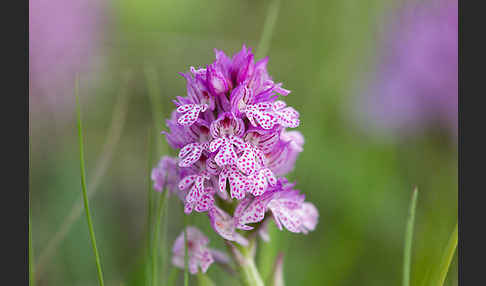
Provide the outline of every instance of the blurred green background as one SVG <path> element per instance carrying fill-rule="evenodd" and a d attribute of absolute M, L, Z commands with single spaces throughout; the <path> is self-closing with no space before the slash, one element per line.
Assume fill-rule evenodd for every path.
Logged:
<path fill-rule="evenodd" d="M 297 186 L 320 211 L 318 228 L 306 236 L 272 231 L 272 246 L 263 246 L 262 264 L 267 266 L 279 250 L 285 252 L 284 273 L 287 285 L 401 285 L 405 224 L 413 186 L 419 186 L 419 194 L 412 257 L 412 285 L 420 285 L 430 268 L 437 264 L 457 220 L 457 140 L 442 132 L 432 130 L 415 137 L 379 137 L 370 135 L 353 121 L 349 107 L 356 98 L 356 80 L 372 68 L 379 34 L 384 28 L 386 15 L 404 1 L 365 0 L 301 1 L 282 0 L 269 51 L 269 74 L 293 92 L 285 100 L 301 113 L 301 125 L 298 129 L 305 136 L 304 148 L 289 179 L 297 181 Z M 154 148 L 153 167 L 161 153 L 175 154 L 163 141 L 159 131 L 166 130 L 163 122 L 173 108 L 172 99 L 185 94 L 185 80 L 176 73 L 187 71 L 190 66 L 203 66 L 213 61 L 215 47 L 233 55 L 244 43 L 256 50 L 270 1 L 121 0 L 103 3 L 104 20 L 98 28 L 103 32 L 93 64 L 81 73 L 81 98 L 85 136 L 88 188 L 97 188 L 90 202 L 105 278 L 105 285 L 144 285 L 143 266 L 146 239 L 148 134 L 150 129 L 158 149 Z M 34 255 L 39 276 L 38 285 L 97 285 L 96 271 L 85 216 L 81 215 L 44 261 L 40 256 L 81 198 L 77 133 L 73 107 L 59 106 L 40 111 L 30 102 L 30 175 L 31 217 Z M 182 207 L 174 196 L 170 201 L 167 222 L 168 249 L 183 227 Z M 209 221 L 202 215 L 196 215 L 191 220 L 211 236 L 211 247 L 224 247 L 209 229 Z M 207 271 L 218 285 L 237 285 L 233 278 L 213 266 Z M 445 285 L 457 285 L 457 263 L 455 257 Z M 65 90 L 64 96 L 73 97 L 72 90 Z"/>

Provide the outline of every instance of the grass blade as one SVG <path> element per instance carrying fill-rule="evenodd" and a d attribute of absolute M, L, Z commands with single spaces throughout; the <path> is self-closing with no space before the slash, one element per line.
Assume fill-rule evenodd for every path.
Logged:
<path fill-rule="evenodd" d="M 435 280 L 437 281 L 434 285 L 440 286 L 444 285 L 445 280 L 449 271 L 450 265 L 454 255 L 457 246 L 458 240 L 458 227 L 457 222 L 455 226 L 455 227 L 444 250 L 439 266 L 438 271 L 438 278 Z"/>
<path fill-rule="evenodd" d="M 29 217 L 28 236 L 28 247 L 29 267 L 29 284 L 30 286 L 34 286 L 35 285 L 35 281 L 34 276 L 35 275 L 34 270 L 34 262 L 32 242 L 31 220 L 31 215 L 30 206 L 29 204 Z"/>
<path fill-rule="evenodd" d="M 153 285 L 153 281 L 150 280 L 151 276 L 151 262 L 149 258 L 151 257 L 151 251 L 150 253 L 152 243 L 151 242 L 151 237 L 152 231 L 151 224 L 152 226 L 153 208 L 153 204 L 152 185 L 151 180 L 152 158 L 152 140 L 151 133 L 152 131 L 149 127 L 148 131 L 147 148 L 147 191 L 147 224 L 147 261 L 145 265 L 146 275 L 146 285 Z"/>
<path fill-rule="evenodd" d="M 185 213 L 184 216 L 184 260 L 184 286 L 188 286 L 189 281 L 188 268 L 188 252 L 187 233 L 188 221 L 188 217 Z"/>
<path fill-rule="evenodd" d="M 280 6 L 280 0 L 272 0 L 269 6 L 267 15 L 264 23 L 263 30 L 259 43 L 256 53 L 256 59 L 260 59 L 264 57 L 267 53 L 269 49 L 270 43 L 276 22 Z"/>
<path fill-rule="evenodd" d="M 410 276 L 411 262 L 412 248 L 413 232 L 415 216 L 416 205 L 418 193 L 418 189 L 415 187 L 412 194 L 412 199 L 410 205 L 405 234 L 403 266 L 403 280 L 402 286 L 410 286 Z"/>
<path fill-rule="evenodd" d="M 96 167 L 93 178 L 90 182 L 88 190 L 88 198 L 90 198 L 98 191 L 98 187 L 108 168 L 117 145 L 120 139 L 125 122 L 127 112 L 128 100 L 129 96 L 125 89 L 121 88 L 121 93 L 114 109 L 109 130 L 106 137 L 107 139 L 103 147 L 102 155 L 96 163 Z M 83 202 L 81 197 L 73 206 L 72 210 L 68 216 L 64 219 L 60 228 L 49 241 L 46 247 L 40 251 L 39 257 L 36 266 L 36 279 L 40 280 L 45 265 L 49 262 L 58 246 L 64 239 L 71 229 L 74 224 L 83 213 Z"/>
<path fill-rule="evenodd" d="M 258 260 L 258 268 L 261 274 L 262 278 L 266 281 L 271 277 L 272 267 L 274 261 L 278 254 L 279 250 L 282 250 L 282 238 L 279 234 L 280 231 L 277 228 L 275 224 L 268 221 L 271 218 L 267 218 L 265 222 L 263 222 L 267 224 L 267 231 L 269 236 L 271 240 L 267 243 L 262 243 L 259 245 Z"/>
<path fill-rule="evenodd" d="M 95 257 L 97 271 L 98 275 L 99 285 L 102 286 L 104 285 L 100 259 L 97 247 L 95 234 L 91 217 L 90 211 L 86 184 L 85 167 L 84 156 L 83 137 L 81 115 L 81 111 L 79 99 L 79 75 L 77 75 L 75 81 L 75 92 L 77 115 L 77 121 L 79 144 L 80 166 L 82 191 L 85 210 L 89 231 L 90 237 L 92 244 L 93 250 Z"/>
<path fill-rule="evenodd" d="M 167 285 L 169 277 L 168 274 L 168 264 L 167 259 L 168 255 L 164 255 L 169 252 L 167 252 L 167 245 L 168 223 L 168 219 L 170 204 L 170 198 L 169 194 L 166 194 L 165 202 L 165 206 L 163 212 L 162 230 L 161 237 L 160 247 L 159 251 L 161 256 L 161 267 L 162 273 L 167 274 L 165 277 L 163 285 Z"/>
<path fill-rule="evenodd" d="M 165 192 L 161 193 L 158 200 L 156 218 L 155 216 L 156 221 L 154 227 L 154 237 L 152 243 L 152 282 L 154 286 L 158 285 L 159 272 L 158 263 L 158 253 L 159 255 L 158 249 L 160 241 L 160 235 L 161 221 L 163 210 L 166 206 L 167 198 L 167 189 Z"/>
<path fill-rule="evenodd" d="M 156 225 L 154 231 L 155 240 L 151 242 L 158 245 L 152 247 L 153 252 L 152 255 L 152 264 L 155 260 L 156 265 L 152 265 L 152 269 L 157 268 L 155 271 L 158 271 L 157 249 L 160 249 L 161 263 L 161 267 L 163 274 L 166 268 L 166 245 L 168 214 L 167 209 L 168 200 L 169 198 L 166 190 L 164 204 L 163 208 L 160 204 L 162 200 L 162 193 L 157 206 Z M 152 110 L 152 120 L 156 129 L 163 126 L 164 122 L 164 116 L 162 108 L 162 103 L 160 99 L 160 88 L 157 79 L 157 73 L 155 69 L 147 66 L 144 71 L 145 75 L 150 103 Z M 162 136 L 157 132 L 158 137 L 156 137 L 156 157 L 159 158 L 165 153 L 167 147 L 166 143 L 162 140 Z M 161 218 L 163 217 L 163 221 L 162 225 L 163 231 L 160 239 L 160 237 Z M 157 276 L 156 281 L 157 283 L 158 275 L 153 273 L 153 277 Z"/>

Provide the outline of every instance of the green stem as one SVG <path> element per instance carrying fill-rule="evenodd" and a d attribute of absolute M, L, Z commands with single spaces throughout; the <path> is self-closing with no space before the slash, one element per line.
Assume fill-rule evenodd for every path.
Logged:
<path fill-rule="evenodd" d="M 241 282 L 246 286 L 264 286 L 264 283 L 258 270 L 255 263 L 256 238 L 254 237 L 249 240 L 249 244 L 246 246 L 239 245 L 235 245 L 229 242 L 226 243 L 234 260 L 236 264 L 241 277 Z"/>
<path fill-rule="evenodd" d="M 80 161 L 81 181 L 83 198 L 85 211 L 89 230 L 90 237 L 92 244 L 93 250 L 95 257 L 99 283 L 100 286 L 104 286 L 101 264 L 99 255 L 97 247 L 95 234 L 90 212 L 87 192 L 85 170 L 84 154 L 83 139 L 82 124 L 81 119 L 81 110 L 79 100 L 79 75 L 77 75 L 75 82 L 75 93 L 77 112 L 77 122 L 79 142 L 80 156 Z"/>
<path fill-rule="evenodd" d="M 147 217 L 147 261 L 149 261 L 150 256 L 151 245 L 151 229 L 153 212 L 152 208 L 153 204 L 152 199 L 153 198 L 152 191 L 151 174 L 152 162 L 151 157 L 152 159 L 151 129 L 149 128 L 148 136 L 147 149 L 148 156 L 147 161 L 147 185 L 148 183 L 147 192 L 147 202 L 148 206 Z M 146 285 L 151 285 L 150 282 L 149 277 L 151 277 L 150 268 L 151 267 L 150 262 L 147 262 L 146 265 Z"/>
<path fill-rule="evenodd" d="M 158 286 L 158 264 L 157 266 L 158 260 L 158 248 L 160 239 L 159 239 L 161 219 L 166 200 L 163 199 L 167 197 L 166 195 L 167 189 L 165 192 L 160 194 L 158 202 L 158 206 L 156 216 L 156 222 L 154 228 L 154 238 L 152 242 L 153 245 L 152 250 L 152 282 L 154 286 Z"/>
<path fill-rule="evenodd" d="M 437 286 L 441 286 L 444 285 L 445 280 L 450 267 L 450 265 L 456 249 L 458 241 L 458 227 L 457 222 L 455 226 L 455 227 L 450 237 L 447 245 L 442 256 L 442 257 L 439 269 L 439 277 L 437 281 Z"/>
<path fill-rule="evenodd" d="M 101 156 L 97 161 L 95 165 L 96 167 L 89 183 L 88 194 L 88 198 L 93 197 L 99 189 L 100 183 L 111 163 L 114 152 L 120 140 L 126 119 L 129 94 L 122 85 L 118 99 L 114 108 L 109 129 L 106 136 L 106 140 L 102 149 Z M 40 281 L 43 274 L 45 266 L 48 265 L 58 247 L 66 237 L 79 218 L 83 213 L 83 201 L 80 197 L 71 208 L 70 214 L 66 215 L 60 227 L 49 240 L 44 248 L 40 251 L 35 265 L 36 273 L 36 281 Z"/>
<path fill-rule="evenodd" d="M 187 237 L 188 217 L 188 215 L 184 214 L 183 213 L 184 217 L 184 286 L 188 286 L 189 282 L 188 265 L 188 256 Z"/>
<path fill-rule="evenodd" d="M 263 286 L 264 284 L 262 279 L 256 267 L 254 260 L 249 260 L 244 264 L 240 266 L 243 280 L 246 284 L 244 285 L 253 286 Z"/>
<path fill-rule="evenodd" d="M 417 188 L 414 188 L 410 205 L 409 212 L 406 229 L 404 246 L 403 271 L 403 275 L 402 286 L 410 286 L 410 276 L 411 262 L 412 250 L 413 232 L 415 216 L 415 212 L 418 193 Z"/>
<path fill-rule="evenodd" d="M 265 56 L 269 49 L 270 43 L 274 29 L 276 23 L 280 5 L 280 0 L 272 0 L 270 4 L 268 9 L 268 13 L 264 23 L 263 30 L 259 43 L 256 53 L 256 58 L 259 59 Z"/>
<path fill-rule="evenodd" d="M 167 251 L 167 243 L 168 223 L 168 219 L 170 203 L 170 197 L 168 193 L 166 193 L 165 204 L 163 216 L 162 229 L 160 247 L 161 263 L 161 267 L 162 273 L 166 274 L 168 273 L 167 262 L 168 255 L 165 254 L 169 253 Z M 164 279 L 163 284 L 163 285 L 167 285 L 168 281 L 168 275 L 166 275 L 166 279 Z"/>

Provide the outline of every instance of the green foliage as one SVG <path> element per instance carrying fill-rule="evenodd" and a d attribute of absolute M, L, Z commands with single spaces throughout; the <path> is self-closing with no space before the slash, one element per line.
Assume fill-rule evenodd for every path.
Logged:
<path fill-rule="evenodd" d="M 104 286 L 103 272 L 102 274 L 101 263 L 97 247 L 96 238 L 90 212 L 88 196 L 87 191 L 85 169 L 84 153 L 83 140 L 83 132 L 81 116 L 81 106 L 79 100 L 79 76 L 76 76 L 75 83 L 74 91 L 76 99 L 77 115 L 77 121 L 79 144 L 79 149 L 81 181 L 81 185 L 82 189 L 83 199 L 89 232 L 95 258 L 96 265 L 99 283 L 100 286 Z"/>
<path fill-rule="evenodd" d="M 413 191 L 409 211 L 406 228 L 404 243 L 403 267 L 403 280 L 402 286 L 410 286 L 410 273 L 412 252 L 413 230 L 414 229 L 415 215 L 417 201 L 418 193 L 418 189 L 415 187 Z"/>

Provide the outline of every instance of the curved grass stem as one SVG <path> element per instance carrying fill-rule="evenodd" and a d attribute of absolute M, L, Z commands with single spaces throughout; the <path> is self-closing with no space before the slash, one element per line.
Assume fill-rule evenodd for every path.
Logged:
<path fill-rule="evenodd" d="M 101 154 L 102 155 L 96 163 L 96 168 L 94 171 L 93 176 L 88 185 L 88 198 L 93 197 L 98 190 L 101 180 L 108 169 L 116 147 L 121 137 L 126 117 L 128 101 L 129 96 L 122 88 L 121 91 L 120 96 L 115 106 L 112 117 L 111 122 Z M 48 242 L 46 247 L 40 251 L 39 257 L 36 264 L 36 279 L 40 280 L 42 274 L 45 266 L 53 256 L 57 248 L 64 239 L 83 212 L 83 202 L 81 197 L 75 204 L 74 204 L 70 213 L 63 221 L 61 226 L 59 229 Z"/>
<path fill-rule="evenodd" d="M 77 121 L 79 144 L 80 166 L 81 178 L 82 192 L 85 210 L 88 226 L 91 241 L 95 258 L 96 266 L 98 275 L 99 285 L 103 286 L 104 284 L 103 276 L 99 254 L 97 246 L 95 234 L 90 211 L 86 184 L 85 167 L 84 155 L 83 138 L 82 124 L 81 117 L 81 111 L 79 99 L 79 77 L 77 74 L 75 81 L 75 91 L 77 114 Z"/>

